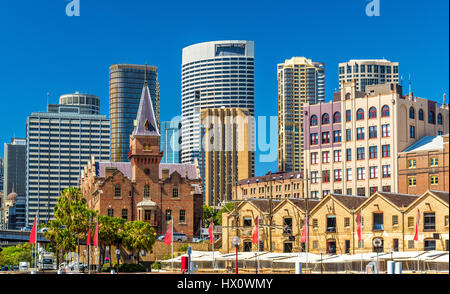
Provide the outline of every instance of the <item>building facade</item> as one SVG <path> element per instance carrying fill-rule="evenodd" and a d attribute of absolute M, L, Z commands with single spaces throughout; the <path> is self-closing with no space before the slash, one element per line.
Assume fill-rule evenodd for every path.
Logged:
<path fill-rule="evenodd" d="M 251 243 L 257 215 L 260 223 L 260 251 L 287 252 L 310 252 L 316 254 L 356 254 L 376 251 L 373 245 L 373 240 L 378 237 L 383 242 L 378 252 L 430 250 L 448 251 L 449 229 L 448 225 L 449 205 L 449 192 L 430 190 L 419 196 L 386 192 L 377 192 L 369 197 L 346 195 L 328 194 L 324 199 L 287 199 L 273 201 L 272 218 L 272 228 L 270 233 L 270 203 L 268 199 L 252 199 L 240 202 L 232 212 L 223 214 L 222 245 L 222 252 L 234 252 L 234 247 L 231 243 L 231 238 L 237 235 L 241 237 L 242 242 L 239 251 L 258 251 L 257 245 Z M 301 238 L 301 229 L 307 219 L 307 239 L 305 243 L 300 242 Z M 419 214 L 418 232 L 419 240 L 414 242 L 417 215 Z M 361 241 L 358 243 L 358 214 L 360 215 L 361 231 Z M 270 239 L 272 244 L 270 249 Z"/>
<path fill-rule="evenodd" d="M 201 111 L 201 124 L 205 129 L 202 140 L 202 149 L 204 156 L 203 160 L 205 173 L 204 184 L 205 204 L 211 206 L 218 206 L 221 202 L 231 200 L 232 196 L 233 186 L 240 180 L 254 176 L 254 155 L 252 138 L 252 132 L 254 128 L 251 115 L 247 109 L 237 108 L 220 108 L 218 109 L 205 109 Z"/>
<path fill-rule="evenodd" d="M 146 222 L 155 228 L 155 233 L 164 234 L 167 230 L 172 218 L 175 232 L 185 233 L 188 238 L 199 235 L 200 231 L 202 212 L 202 197 L 198 170 L 193 164 L 160 164 L 163 153 L 160 149 L 160 135 L 151 100 L 150 91 L 146 82 L 142 92 L 135 128 L 131 134 L 128 156 L 130 162 L 99 162 L 94 159 L 89 164 L 85 166 L 80 179 L 80 188 L 88 204 L 88 208 L 96 211 L 101 215 L 108 215 L 114 217 L 121 217 L 129 221 L 138 220 Z"/>
<path fill-rule="evenodd" d="M 427 190 L 445 191 L 450 192 L 449 183 L 449 134 L 442 136 L 426 136 L 398 154 L 398 166 L 399 170 L 398 174 L 399 188 L 400 193 L 414 194 L 421 195 Z"/>
<path fill-rule="evenodd" d="M 399 83 L 399 62 L 391 62 L 385 59 L 354 59 L 343 63 L 339 63 L 339 82 L 341 87 L 343 82 L 350 82 L 354 80 L 356 81 L 356 90 L 359 91 L 366 92 L 366 85 L 373 85 L 395 83 Z"/>
<path fill-rule="evenodd" d="M 182 59 L 182 163 L 191 163 L 200 156 L 201 148 L 201 138 L 200 115 L 202 109 L 227 107 L 228 108 L 247 108 L 251 116 L 254 116 L 254 41 L 232 41 L 215 41 L 196 44 L 183 48 Z"/>
<path fill-rule="evenodd" d="M 302 171 L 304 166 L 303 151 L 303 115 L 302 108 L 305 103 L 314 104 L 321 102 L 325 102 L 325 67 L 324 63 L 314 62 L 303 57 L 294 57 L 277 66 L 278 92 L 278 128 L 279 132 L 278 139 L 278 171 L 283 171 L 287 172 L 294 171 Z"/>
<path fill-rule="evenodd" d="M 278 200 L 282 200 L 286 198 L 294 199 L 305 198 L 303 173 L 299 172 L 292 172 L 286 173 L 282 172 L 272 173 L 270 172 L 263 176 L 248 178 L 239 180 L 237 185 L 233 191 L 233 200 L 247 200 L 251 198 L 260 199 L 267 199 L 272 198 Z"/>
<path fill-rule="evenodd" d="M 80 107 L 76 105 L 50 105 L 47 112 L 35 112 L 27 117 L 26 130 L 26 168 L 27 226 L 31 226 L 39 210 L 39 221 L 47 221 L 53 218 L 53 208 L 61 191 L 70 186 L 78 186 L 80 173 L 83 167 L 93 156 L 99 160 L 110 160 L 110 121 L 103 115 L 80 114 Z"/>
<path fill-rule="evenodd" d="M 129 137 L 134 127 L 133 123 L 136 117 L 139 105 L 141 92 L 143 83 L 147 81 L 153 104 L 156 120 L 159 127 L 159 87 L 157 70 L 156 66 L 139 65 L 129 64 L 115 64 L 110 66 L 109 111 L 109 115 L 111 122 L 111 160 L 115 162 L 121 162 L 128 161 Z"/>
<path fill-rule="evenodd" d="M 434 101 L 402 94 L 401 86 L 394 84 L 367 86 L 367 93 L 356 91 L 355 81 L 351 83 L 344 83 L 339 94 L 334 94 L 334 101 L 328 103 L 313 105 L 307 105 L 303 107 L 304 116 L 305 134 L 304 138 L 305 174 L 310 180 L 310 197 L 315 198 L 323 197 L 330 193 L 365 196 L 371 195 L 376 191 L 399 192 L 397 156 L 400 152 L 426 135 L 434 136 L 440 134 L 445 134 L 449 132 L 448 117 L 448 105 L 440 106 Z M 410 113 L 409 109 L 414 109 L 414 115 Z"/>
<path fill-rule="evenodd" d="M 182 118 L 178 117 L 170 121 L 163 121 L 160 123 L 161 137 L 160 147 L 163 152 L 162 163 L 181 163 L 181 119 Z"/>

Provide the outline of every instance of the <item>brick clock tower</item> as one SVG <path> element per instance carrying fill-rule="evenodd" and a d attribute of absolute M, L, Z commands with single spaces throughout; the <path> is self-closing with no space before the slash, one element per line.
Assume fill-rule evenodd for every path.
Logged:
<path fill-rule="evenodd" d="M 138 182 L 151 180 L 154 183 L 158 183 L 159 179 L 159 166 L 163 153 L 160 149 L 160 136 L 154 113 L 147 82 L 145 82 L 141 98 L 134 130 L 130 137 L 130 150 L 128 156 L 130 160 L 132 168 L 132 177 L 133 181 Z"/>

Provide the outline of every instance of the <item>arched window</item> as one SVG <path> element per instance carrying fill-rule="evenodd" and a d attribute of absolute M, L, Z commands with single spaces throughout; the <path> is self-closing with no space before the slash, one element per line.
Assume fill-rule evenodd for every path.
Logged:
<path fill-rule="evenodd" d="M 328 113 L 326 113 L 322 115 L 322 124 L 329 124 L 329 117 Z"/>
<path fill-rule="evenodd" d="M 415 117 L 415 111 L 413 107 L 410 107 L 409 112 L 409 117 L 410 119 L 414 119 Z"/>
<path fill-rule="evenodd" d="M 424 120 L 424 116 L 423 111 L 422 109 L 419 109 L 418 114 L 418 119 L 422 121 Z"/>
<path fill-rule="evenodd" d="M 429 114 L 429 123 L 434 124 L 435 124 L 435 113 L 432 111 L 430 111 Z"/>
<path fill-rule="evenodd" d="M 376 118 L 377 116 L 377 111 L 375 107 L 371 107 L 369 110 L 369 119 Z"/>
<path fill-rule="evenodd" d="M 364 119 L 364 110 L 360 108 L 360 109 L 357 110 L 356 115 L 356 119 L 358 120 L 360 120 Z"/>
<path fill-rule="evenodd" d="M 381 116 L 384 117 L 389 117 L 390 115 L 389 107 L 388 105 L 384 105 L 381 110 Z"/>
<path fill-rule="evenodd" d="M 313 126 L 317 126 L 318 124 L 318 120 L 316 115 L 312 115 L 310 121 L 310 125 Z"/>
<path fill-rule="evenodd" d="M 148 184 L 144 186 L 144 197 L 149 197 L 149 185 Z"/>
<path fill-rule="evenodd" d="M 341 121 L 341 115 L 339 111 L 338 111 L 334 113 L 333 118 L 333 123 L 340 123 Z"/>
<path fill-rule="evenodd" d="M 443 124 L 443 120 L 442 115 L 440 112 L 437 116 L 437 122 L 440 126 L 441 125 Z"/>
<path fill-rule="evenodd" d="M 115 187 L 115 192 L 114 196 L 117 197 L 121 197 L 121 186 L 120 184 L 116 184 Z"/>

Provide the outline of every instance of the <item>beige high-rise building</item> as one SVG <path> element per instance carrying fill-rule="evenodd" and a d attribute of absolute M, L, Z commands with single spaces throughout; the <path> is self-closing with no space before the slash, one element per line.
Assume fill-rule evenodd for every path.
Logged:
<path fill-rule="evenodd" d="M 309 190 L 312 198 L 321 198 L 330 193 L 365 196 L 371 195 L 376 191 L 399 192 L 398 171 L 398 154 L 406 148 L 426 136 L 432 136 L 445 134 L 449 133 L 449 114 L 448 105 L 439 105 L 434 101 L 409 95 L 402 95 L 402 87 L 397 84 L 391 84 L 367 86 L 366 93 L 357 91 L 355 81 L 349 83 L 343 82 L 340 93 L 335 94 L 332 102 L 314 105 L 306 105 L 303 109 L 305 120 L 305 177 L 309 175 Z"/>
<path fill-rule="evenodd" d="M 341 86 L 343 82 L 350 82 L 355 79 L 356 83 L 356 90 L 364 92 L 367 85 L 373 85 L 389 83 L 399 83 L 399 62 L 392 62 L 385 59 L 353 59 L 343 63 L 339 63 L 339 82 Z"/>
<path fill-rule="evenodd" d="M 304 161 L 302 156 L 303 150 L 303 116 L 302 107 L 304 103 L 314 104 L 325 101 L 325 67 L 323 63 L 318 62 L 314 62 L 304 57 L 294 57 L 278 65 L 277 73 L 278 85 L 278 128 L 279 132 L 278 141 L 278 171 L 283 172 L 297 172 L 302 170 Z"/>
<path fill-rule="evenodd" d="M 242 108 L 223 108 L 214 109 L 205 109 L 201 111 L 202 139 L 202 151 L 204 159 L 205 171 L 204 188 L 205 204 L 211 206 L 217 206 L 223 201 L 232 199 L 232 193 L 233 189 L 239 180 L 254 176 L 254 161 L 253 126 L 253 118 L 248 109 Z"/>

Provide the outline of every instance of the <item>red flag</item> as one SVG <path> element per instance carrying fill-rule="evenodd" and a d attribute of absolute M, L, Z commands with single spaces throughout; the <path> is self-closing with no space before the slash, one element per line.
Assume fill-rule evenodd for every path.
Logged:
<path fill-rule="evenodd" d="M 91 230 L 89 230 L 87 236 L 86 246 L 87 245 L 91 245 L 91 240 L 90 236 L 91 234 Z"/>
<path fill-rule="evenodd" d="M 35 217 L 34 223 L 32 229 L 30 233 L 29 242 L 31 244 L 36 244 L 36 238 L 37 224 L 37 220 Z"/>
<path fill-rule="evenodd" d="M 257 216 L 255 222 L 255 229 L 253 234 L 252 243 L 253 244 L 257 244 L 258 246 L 259 242 L 259 216 Z"/>
<path fill-rule="evenodd" d="M 418 241 L 418 229 L 419 225 L 420 213 L 418 207 L 417 209 L 417 214 L 416 223 L 415 232 L 414 241 Z"/>
<path fill-rule="evenodd" d="M 210 225 L 208 229 L 208 231 L 210 239 L 210 244 L 213 244 L 214 237 L 213 232 L 213 220 L 211 219 Z"/>
<path fill-rule="evenodd" d="M 94 241 L 93 245 L 96 246 L 98 246 L 98 224 L 97 222 L 95 230 Z"/>
<path fill-rule="evenodd" d="M 304 223 L 304 224 L 302 228 L 301 243 L 306 243 L 307 241 L 307 218 L 306 216 Z"/>
<path fill-rule="evenodd" d="M 171 245 L 173 241 L 173 236 L 172 225 L 173 219 L 172 219 L 169 227 L 165 235 L 164 239 L 164 243 L 168 245 Z"/>
<path fill-rule="evenodd" d="M 361 211 L 359 211 L 356 218 L 357 226 L 358 242 L 359 245 L 361 241 Z"/>

